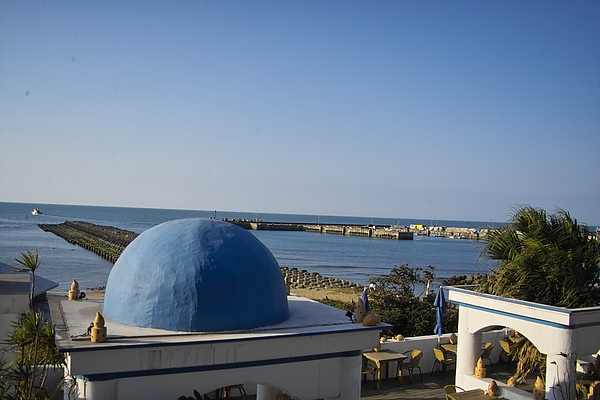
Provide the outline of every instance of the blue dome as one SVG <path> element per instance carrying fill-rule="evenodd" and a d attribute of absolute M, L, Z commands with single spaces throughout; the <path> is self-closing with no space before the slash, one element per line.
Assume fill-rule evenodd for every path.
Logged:
<path fill-rule="evenodd" d="M 255 236 L 241 228 L 230 223 L 210 219 L 194 218 L 166 222 L 145 231 L 126 248 L 113 267 L 108 279 L 105 295 L 104 315 L 114 321 L 127 325 L 176 331 L 207 332 L 250 329 L 274 324 L 287 320 L 289 315 L 284 279 L 278 264 L 272 254 Z"/>

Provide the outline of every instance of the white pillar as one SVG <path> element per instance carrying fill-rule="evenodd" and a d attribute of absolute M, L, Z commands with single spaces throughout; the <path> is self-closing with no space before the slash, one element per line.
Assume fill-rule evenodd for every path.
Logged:
<path fill-rule="evenodd" d="M 563 354 L 548 354 L 546 364 L 546 399 L 551 400 L 568 399 L 575 398 L 576 393 L 575 389 L 576 375 L 574 361 L 575 363 L 575 357 Z"/>
<path fill-rule="evenodd" d="M 465 385 L 465 378 L 468 376 L 474 376 L 477 362 L 481 354 L 481 349 L 482 337 L 481 333 L 473 334 L 468 331 L 468 324 L 470 309 L 466 308 L 461 309 L 459 314 L 458 335 L 458 340 L 455 383 L 457 386 L 464 387 Z"/>
<path fill-rule="evenodd" d="M 84 399 L 105 400 L 118 399 L 117 388 L 118 379 L 111 379 L 113 380 L 99 381 L 88 381 L 84 382 L 85 388 L 85 397 L 77 397 Z M 81 396 L 81 392 L 79 395 Z"/>
<path fill-rule="evenodd" d="M 279 396 L 280 392 L 277 388 L 267 385 L 262 384 L 258 384 L 257 387 L 257 400 L 277 400 L 278 396 Z"/>
<path fill-rule="evenodd" d="M 341 357 L 340 371 L 339 392 L 339 399 L 359 400 L 361 395 L 362 362 L 362 355 L 356 356 Z"/>

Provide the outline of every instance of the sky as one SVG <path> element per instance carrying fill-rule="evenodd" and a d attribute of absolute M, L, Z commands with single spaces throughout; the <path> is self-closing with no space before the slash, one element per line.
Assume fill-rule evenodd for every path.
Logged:
<path fill-rule="evenodd" d="M 515 208 L 525 204 L 551 211 L 563 208 L 585 225 L 600 225 L 600 2 L 596 1 L 266 1 L 0 1 L 0 201 L 182 209 L 455 220 L 507 221 Z"/>

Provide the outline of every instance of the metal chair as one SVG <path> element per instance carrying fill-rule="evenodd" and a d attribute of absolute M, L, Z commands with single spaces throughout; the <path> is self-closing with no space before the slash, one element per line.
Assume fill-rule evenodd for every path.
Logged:
<path fill-rule="evenodd" d="M 505 355 L 508 362 L 510 359 L 509 355 L 510 351 L 510 346 L 508 342 L 500 340 L 499 342 L 501 350 L 501 354 L 500 352 L 498 363 L 502 360 L 502 356 Z"/>
<path fill-rule="evenodd" d="M 224 387 L 220 389 L 219 397 L 217 398 L 228 398 L 232 397 L 232 390 L 234 389 L 238 390 L 239 398 L 243 399 L 247 399 L 247 395 L 245 390 L 242 384 L 237 384 L 239 385 L 233 385 Z"/>
<path fill-rule="evenodd" d="M 418 350 L 409 351 L 402 353 L 404 354 L 411 353 L 411 357 L 409 361 L 405 363 L 398 363 L 398 375 L 401 375 L 401 369 L 407 369 L 409 373 L 409 382 L 412 386 L 412 380 L 415 368 L 419 369 L 421 380 L 423 383 L 423 379 L 421 369 L 419 365 L 421 359 L 423 355 L 422 351 Z"/>
<path fill-rule="evenodd" d="M 450 365 L 456 361 L 452 358 L 447 358 L 442 350 L 435 348 L 433 350 L 436 359 L 433 366 L 431 373 L 432 376 L 435 369 L 435 368 L 438 363 L 441 365 L 443 373 L 446 369 L 446 365 Z"/>
<path fill-rule="evenodd" d="M 363 360 L 362 369 L 362 376 L 366 376 L 366 375 L 370 374 L 373 376 L 374 388 L 377 389 L 377 367 L 373 365 L 366 360 Z"/>
<path fill-rule="evenodd" d="M 447 400 L 451 400 L 449 396 L 451 394 L 453 394 L 457 392 L 457 389 L 461 391 L 465 391 L 462 388 L 454 385 L 446 385 L 445 387 L 444 385 L 445 395 L 445 396 Z"/>
<path fill-rule="evenodd" d="M 486 358 L 489 362 L 490 366 L 492 370 L 492 372 L 494 372 L 493 365 L 491 358 L 490 358 L 492 350 L 493 350 L 494 346 L 491 342 L 487 342 L 484 347 L 482 351 L 481 358 L 484 362 L 485 365 L 485 363 Z"/>

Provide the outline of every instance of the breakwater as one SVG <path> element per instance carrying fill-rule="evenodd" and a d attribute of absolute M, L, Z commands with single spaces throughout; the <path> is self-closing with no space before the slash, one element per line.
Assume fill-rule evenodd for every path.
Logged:
<path fill-rule="evenodd" d="M 65 221 L 64 223 L 58 224 L 37 224 L 42 230 L 53 233 L 71 243 L 93 252 L 114 264 L 123 251 L 138 235 L 137 233 L 109 226 L 105 226 L 79 221 Z"/>
<path fill-rule="evenodd" d="M 296 268 L 281 267 L 282 273 L 292 289 L 297 288 L 354 288 L 361 288 L 364 286 L 343 280 L 334 278 L 329 278 L 321 276 L 319 273 L 313 272 L 309 272 L 306 270 L 299 270 Z"/>
<path fill-rule="evenodd" d="M 389 225 L 367 225 L 311 224 L 282 223 L 266 222 L 259 220 L 232 219 L 222 219 L 225 221 L 232 223 L 245 229 L 260 230 L 289 231 L 302 231 L 326 234 L 333 234 L 340 235 L 402 240 L 412 240 L 414 235 L 444 237 L 454 239 L 481 240 L 486 239 L 491 229 L 488 228 L 480 229 L 457 227 L 428 226 L 418 225 L 403 226 Z"/>

